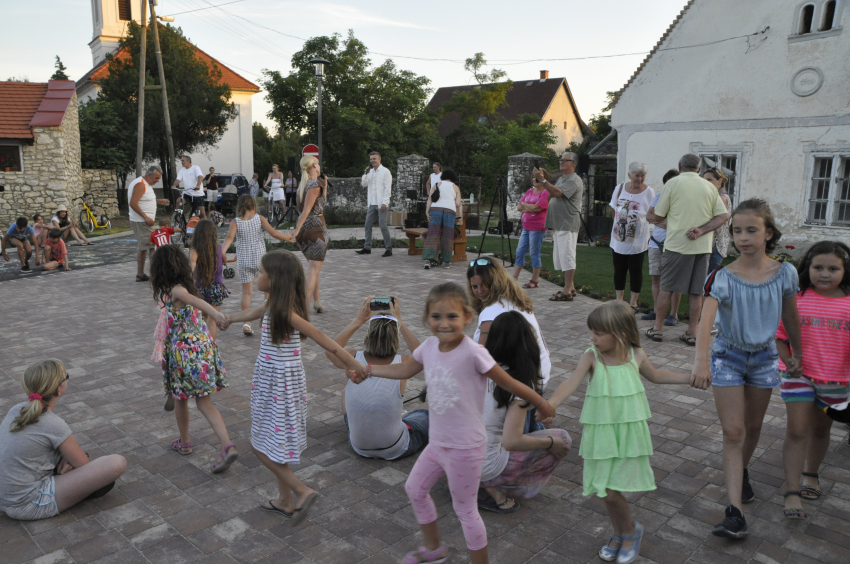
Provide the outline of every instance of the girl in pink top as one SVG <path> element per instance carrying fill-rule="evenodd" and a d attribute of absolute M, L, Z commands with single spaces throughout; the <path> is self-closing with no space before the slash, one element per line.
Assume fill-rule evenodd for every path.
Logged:
<path fill-rule="evenodd" d="M 850 292 L 850 248 L 841 242 L 823 241 L 812 246 L 803 257 L 798 268 L 800 291 L 797 295 L 797 304 L 801 322 L 801 341 L 804 354 L 802 373 L 799 377 L 791 377 L 784 370 L 792 355 L 784 325 L 780 323 L 776 336 L 777 347 L 781 360 L 781 396 L 786 403 L 787 413 L 786 439 L 782 450 L 786 481 L 785 516 L 791 519 L 804 519 L 809 517 L 802 508 L 801 498 L 816 501 L 821 495 L 817 473 L 829 446 L 832 421 L 824 412 L 825 408 L 847 401 L 850 391 Z M 802 483 L 798 490 L 790 490 L 800 482 L 802 473 Z"/>
<path fill-rule="evenodd" d="M 455 512 L 460 521 L 473 564 L 488 564 L 486 529 L 478 512 L 476 497 L 487 447 L 483 411 L 488 377 L 512 395 L 530 402 L 546 417 L 554 414 L 554 409 L 535 391 L 511 377 L 497 365 L 485 348 L 464 335 L 463 330 L 472 320 L 473 312 L 464 288 L 454 283 L 443 283 L 431 289 L 426 302 L 424 321 L 434 334 L 415 350 L 412 358 L 400 364 L 367 367 L 367 374 L 391 379 L 408 379 L 424 369 L 429 401 L 429 444 L 422 452 L 410 474 L 405 487 L 423 534 L 424 546 L 406 555 L 403 564 L 444 562 L 448 557 L 448 548 L 441 543 L 436 522 L 438 513 L 428 490 L 445 474 L 447 478 Z"/>
<path fill-rule="evenodd" d="M 530 251 L 532 266 L 532 279 L 522 287 L 529 289 L 538 287 L 542 264 L 540 252 L 546 231 L 545 222 L 548 209 L 549 192 L 545 189 L 545 185 L 532 176 L 533 187 L 526 192 L 517 206 L 517 210 L 522 213 L 522 231 L 516 251 L 516 259 L 514 273 L 514 278 L 518 279 L 524 267 L 526 251 Z M 549 175 L 547 169 L 540 169 L 543 173 L 544 179 L 548 179 Z"/>

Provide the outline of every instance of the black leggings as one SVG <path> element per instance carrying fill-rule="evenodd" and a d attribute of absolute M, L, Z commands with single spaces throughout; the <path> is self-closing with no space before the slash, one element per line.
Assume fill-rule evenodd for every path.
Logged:
<path fill-rule="evenodd" d="M 630 289 L 632 293 L 639 294 L 642 288 L 644 259 L 646 252 L 635 254 L 620 254 L 612 250 L 614 269 L 614 277 L 615 291 L 625 290 L 627 272 L 630 279 Z"/>

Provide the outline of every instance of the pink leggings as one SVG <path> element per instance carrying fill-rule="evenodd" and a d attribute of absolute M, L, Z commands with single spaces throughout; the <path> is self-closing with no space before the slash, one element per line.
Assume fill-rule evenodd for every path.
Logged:
<path fill-rule="evenodd" d="M 471 449 L 462 449 L 442 447 L 429 444 L 421 453 L 410 474 L 405 486 L 418 522 L 421 526 L 437 521 L 437 511 L 429 492 L 431 488 L 442 476 L 446 474 L 455 512 L 462 525 L 464 536 L 469 550 L 479 550 L 487 546 L 486 529 L 477 509 L 477 497 L 482 467 L 486 452 L 486 445 Z"/>

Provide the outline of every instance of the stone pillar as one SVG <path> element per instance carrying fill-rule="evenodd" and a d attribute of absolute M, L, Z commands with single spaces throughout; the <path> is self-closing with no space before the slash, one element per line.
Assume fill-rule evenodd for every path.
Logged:
<path fill-rule="evenodd" d="M 404 211 L 406 199 L 406 190 L 417 190 L 418 193 L 422 188 L 421 183 L 422 175 L 430 171 L 431 164 L 429 159 L 419 155 L 413 154 L 398 159 L 398 168 L 395 178 L 396 182 L 391 200 L 391 204 L 390 209 L 397 211 Z"/>
<path fill-rule="evenodd" d="M 519 155 L 511 156 L 508 159 L 507 189 L 509 197 L 507 204 L 507 212 L 509 220 L 514 221 L 521 219 L 521 214 L 516 210 L 516 206 L 527 190 L 531 188 L 531 174 L 532 170 L 535 166 L 539 168 L 545 166 L 545 158 L 541 156 L 530 153 L 524 153 Z"/>

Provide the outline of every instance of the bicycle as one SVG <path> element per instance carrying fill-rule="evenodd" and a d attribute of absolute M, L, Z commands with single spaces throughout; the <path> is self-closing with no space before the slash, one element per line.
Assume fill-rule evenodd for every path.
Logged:
<path fill-rule="evenodd" d="M 108 217 L 105 213 L 101 213 L 99 218 L 94 214 L 92 210 L 85 201 L 86 196 L 94 198 L 92 194 L 84 192 L 82 196 L 74 199 L 73 201 L 79 200 L 83 206 L 83 210 L 80 211 L 79 220 L 80 218 L 79 225 L 88 233 L 92 233 L 96 228 L 101 229 L 107 229 L 111 228 L 111 223 Z"/>
<path fill-rule="evenodd" d="M 268 210 L 268 214 L 267 219 L 270 225 L 277 227 L 283 219 L 283 212 L 282 207 L 279 200 L 270 202 L 268 199 L 266 203 Z"/>
<path fill-rule="evenodd" d="M 189 220 L 196 215 L 200 218 L 200 207 L 190 211 L 190 217 L 187 219 L 184 214 L 184 200 L 182 194 L 177 200 L 171 218 L 172 227 L 175 227 L 175 232 L 172 236 L 172 243 L 178 245 L 182 242 L 185 248 L 189 248 L 191 244 L 191 233 L 187 231 Z"/>

